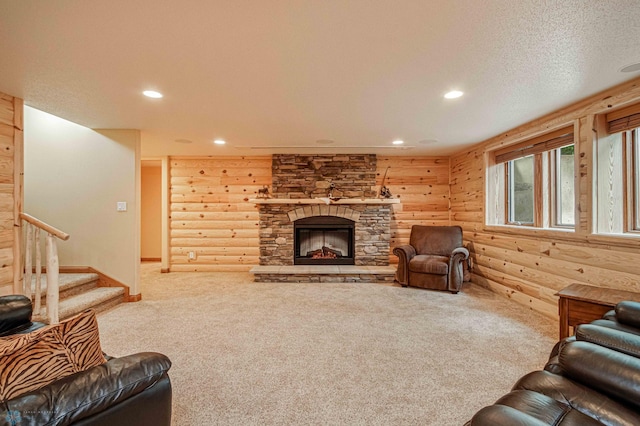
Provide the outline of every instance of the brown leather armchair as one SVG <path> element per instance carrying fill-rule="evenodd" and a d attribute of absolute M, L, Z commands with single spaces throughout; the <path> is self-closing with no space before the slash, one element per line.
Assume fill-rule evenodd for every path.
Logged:
<path fill-rule="evenodd" d="M 399 259 L 395 280 L 404 287 L 409 286 L 441 290 L 447 290 L 455 294 L 460 290 L 463 281 L 465 260 L 469 258 L 469 251 L 463 246 L 462 233 L 462 228 L 458 226 L 430 226 L 414 225 L 411 230 L 410 237 L 410 244 L 394 248 L 393 252 Z"/>

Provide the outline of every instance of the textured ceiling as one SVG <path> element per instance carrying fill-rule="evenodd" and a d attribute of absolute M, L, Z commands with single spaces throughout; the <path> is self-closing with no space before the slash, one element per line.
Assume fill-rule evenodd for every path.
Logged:
<path fill-rule="evenodd" d="M 261 155 L 275 152 L 320 153 L 363 152 L 387 155 L 447 155 L 621 82 L 637 77 L 640 73 L 619 73 L 620 67 L 640 61 L 640 0 L 279 0 L 192 0 L 188 1 L 148 0 L 0 0 L 0 91 L 23 98 L 28 105 L 92 128 L 134 128 L 143 131 L 143 155 Z M 150 88 L 164 92 L 163 100 L 142 98 L 141 91 Z M 466 93 L 458 100 L 443 100 L 443 94 L 454 87 Z M 403 149 L 392 148 L 391 141 L 399 138 L 405 141 Z M 226 147 L 212 145 L 214 137 L 228 140 Z M 315 143 L 319 139 L 334 140 L 329 146 Z M 193 143 L 176 143 L 175 139 L 187 139 Z"/>

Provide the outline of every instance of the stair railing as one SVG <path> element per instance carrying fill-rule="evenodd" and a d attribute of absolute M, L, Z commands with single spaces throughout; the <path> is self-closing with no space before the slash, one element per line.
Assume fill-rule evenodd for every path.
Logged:
<path fill-rule="evenodd" d="M 32 298 L 34 305 L 33 311 L 35 315 L 46 317 L 48 324 L 59 323 L 59 263 L 57 247 L 57 239 L 64 241 L 68 240 L 70 235 L 52 226 L 47 224 L 32 216 L 25 213 L 20 213 L 20 217 L 23 221 L 26 236 L 24 250 L 24 275 L 22 285 L 23 294 Z M 41 231 L 45 231 L 45 248 L 47 281 L 45 303 L 47 307 L 42 307 L 42 262 Z M 32 288 L 32 278 L 35 270 L 35 288 Z M 35 253 L 35 266 L 32 262 Z"/>

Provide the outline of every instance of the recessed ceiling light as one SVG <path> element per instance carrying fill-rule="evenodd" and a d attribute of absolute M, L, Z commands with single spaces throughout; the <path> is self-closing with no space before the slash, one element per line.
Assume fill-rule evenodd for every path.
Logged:
<path fill-rule="evenodd" d="M 142 93 L 146 96 L 152 98 L 161 98 L 164 96 L 159 92 L 151 90 L 146 90 Z"/>
<path fill-rule="evenodd" d="M 226 141 L 221 139 L 216 139 L 215 141 L 214 139 L 214 144 L 218 145 L 222 145 L 226 144 Z"/>
<path fill-rule="evenodd" d="M 622 72 L 626 73 L 631 72 L 635 72 L 640 71 L 640 62 L 636 63 L 635 63 L 627 65 L 621 68 L 619 71 Z"/>
<path fill-rule="evenodd" d="M 401 145 L 405 142 L 402 140 L 394 140 L 392 143 L 392 144 L 397 145 Z"/>
<path fill-rule="evenodd" d="M 333 140 L 325 139 L 318 139 L 320 140 L 316 140 L 317 145 L 318 144 L 325 145 L 329 145 L 334 143 L 334 141 Z"/>
<path fill-rule="evenodd" d="M 444 97 L 447 99 L 453 99 L 461 97 L 463 94 L 463 92 L 462 91 L 454 90 L 445 94 Z"/>

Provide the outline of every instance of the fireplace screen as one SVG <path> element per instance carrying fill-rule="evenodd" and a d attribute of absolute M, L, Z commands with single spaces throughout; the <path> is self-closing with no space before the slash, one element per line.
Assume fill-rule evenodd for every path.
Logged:
<path fill-rule="evenodd" d="M 295 241 L 294 264 L 317 264 L 354 265 L 354 222 L 347 219 L 330 216 L 317 216 L 298 220 L 294 223 L 295 235 Z"/>

